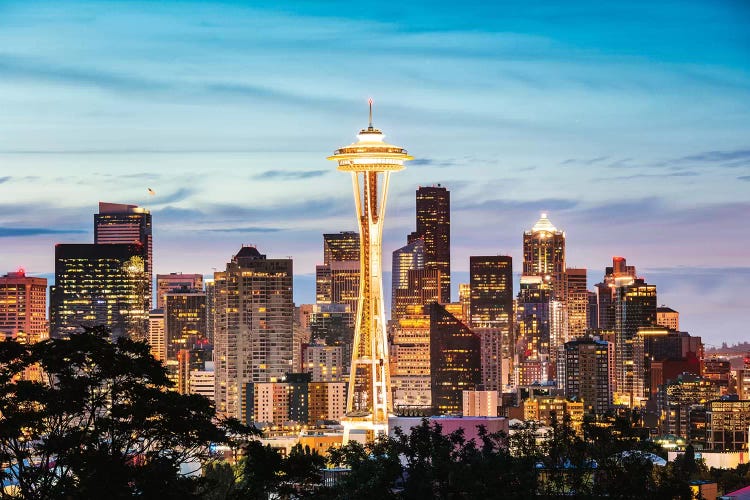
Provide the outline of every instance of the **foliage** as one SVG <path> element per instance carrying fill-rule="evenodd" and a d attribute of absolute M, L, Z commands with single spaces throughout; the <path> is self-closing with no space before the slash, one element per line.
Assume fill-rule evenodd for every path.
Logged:
<path fill-rule="evenodd" d="M 65 339 L 49 339 L 30 346 L 8 341 L 0 343 L 0 462 L 7 465 L 2 479 L 18 483 L 15 497 L 41 499 L 50 498 L 124 498 L 136 495 L 169 498 L 187 498 L 193 494 L 195 482 L 179 473 L 180 464 L 193 464 L 198 469 L 201 460 L 208 457 L 208 443 L 223 440 L 224 432 L 213 423 L 214 409 L 205 397 L 194 395 L 183 395 L 167 390 L 171 385 L 164 367 L 150 355 L 148 344 L 124 338 L 110 339 L 106 327 L 95 327 Z M 23 373 L 35 365 L 41 368 L 42 380 L 24 380 Z M 4 497 L 14 492 L 3 491 Z"/>

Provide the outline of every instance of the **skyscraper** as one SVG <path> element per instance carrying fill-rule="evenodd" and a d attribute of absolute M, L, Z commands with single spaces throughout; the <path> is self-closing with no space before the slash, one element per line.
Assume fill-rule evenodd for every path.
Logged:
<path fill-rule="evenodd" d="M 429 306 L 416 305 L 408 307 L 406 312 L 396 320 L 392 330 L 390 351 L 391 361 L 391 380 L 394 397 L 394 405 L 400 407 L 431 407 L 430 352 L 430 323 Z"/>
<path fill-rule="evenodd" d="M 679 312 L 673 309 L 663 305 L 657 308 L 657 324 L 673 330 L 679 331 Z"/>
<path fill-rule="evenodd" d="M 424 241 L 421 239 L 417 239 L 412 242 L 394 251 L 392 255 L 392 295 L 391 314 L 396 309 L 395 298 L 397 290 L 407 289 L 409 284 L 408 273 L 411 270 L 419 270 L 424 269 L 425 261 L 425 254 Z"/>
<path fill-rule="evenodd" d="M 147 311 L 151 309 L 152 305 L 151 297 L 153 281 L 153 255 L 152 232 L 152 219 L 149 211 L 134 205 L 99 202 L 99 213 L 94 215 L 94 244 L 129 244 L 140 243 L 144 249 L 143 255 L 148 305 Z"/>
<path fill-rule="evenodd" d="M 517 356 L 519 363 L 519 370 L 516 382 L 520 385 L 525 385 L 535 382 L 542 382 L 547 380 L 548 367 L 550 350 L 550 300 L 552 291 L 548 283 L 538 276 L 521 276 L 519 293 L 517 303 L 516 320 L 518 327 Z"/>
<path fill-rule="evenodd" d="M 160 309 L 164 308 L 164 295 L 176 289 L 186 289 L 196 291 L 203 291 L 203 274 L 185 274 L 181 273 L 157 274 L 156 279 L 156 287 L 157 291 L 156 304 L 156 308 Z"/>
<path fill-rule="evenodd" d="M 84 326 L 104 325 L 110 327 L 114 337 L 128 335 L 134 339 L 146 340 L 148 333 L 148 302 L 149 294 L 145 272 L 146 248 L 138 242 L 131 244 L 59 244 L 55 246 L 55 285 L 50 288 L 50 332 L 52 337 L 66 337 L 72 333 L 82 332 Z"/>
<path fill-rule="evenodd" d="M 385 143 L 383 133 L 372 126 L 372 102 L 370 102 L 370 125 L 358 134 L 356 143 L 338 149 L 329 159 L 338 162 L 338 169 L 351 174 L 360 239 L 360 283 L 347 402 L 347 416 L 342 422 L 344 426 L 344 442 L 348 441 L 351 430 L 362 430 L 371 437 L 388 431 L 388 417 L 392 409 L 387 339 L 382 284 L 382 234 L 389 181 L 392 172 L 403 170 L 405 161 L 412 159 L 405 149 Z"/>
<path fill-rule="evenodd" d="M 217 414 L 246 421 L 252 414 L 252 407 L 248 408 L 245 398 L 247 384 L 282 381 L 292 364 L 294 306 L 293 301 L 293 264 L 291 259 L 269 259 L 253 247 L 242 247 L 227 265 L 225 271 L 215 273 L 216 306 L 214 344 Z"/>
<path fill-rule="evenodd" d="M 398 288 L 393 290 L 391 318 L 396 321 L 407 314 L 408 307 L 417 306 L 422 306 L 435 302 L 439 302 L 441 289 L 440 271 L 436 269 L 412 269 L 407 271 L 406 287 Z"/>
<path fill-rule="evenodd" d="M 539 276 L 545 284 L 551 285 L 553 299 L 564 300 L 566 291 L 564 276 L 566 268 L 565 245 L 565 233 L 557 229 L 549 220 L 546 213 L 542 213 L 540 218 L 530 230 L 524 232 L 523 239 L 523 276 Z"/>
<path fill-rule="evenodd" d="M 169 371 L 170 376 L 182 393 L 186 393 L 191 370 L 202 370 L 205 362 L 211 360 L 211 346 L 208 342 L 206 328 L 206 293 L 185 287 L 181 289 L 175 289 L 163 295 L 164 307 L 164 324 L 166 343 L 166 366 Z M 185 370 L 179 370 L 180 356 L 185 364 Z"/>
<path fill-rule="evenodd" d="M 482 341 L 482 383 L 485 390 L 502 391 L 503 387 L 509 385 L 515 341 L 513 337 L 513 291 L 512 258 L 508 256 L 470 256 L 470 325 Z"/>
<path fill-rule="evenodd" d="M 656 286 L 647 284 L 643 279 L 637 278 L 631 283 L 615 287 L 614 292 L 615 324 L 615 351 L 618 374 L 617 385 L 617 392 L 630 398 L 631 402 L 636 390 L 634 379 L 634 361 L 633 342 L 639 328 L 656 324 L 656 308 L 657 301 Z"/>
<path fill-rule="evenodd" d="M 450 192 L 439 184 L 435 186 L 428 187 L 420 186 L 416 192 L 416 231 L 410 234 L 408 238 L 408 243 L 412 243 L 421 238 L 424 242 L 425 254 L 425 269 L 438 269 L 441 274 L 441 284 L 440 303 L 447 303 L 451 302 L 450 277 Z"/>
<path fill-rule="evenodd" d="M 324 261 L 323 265 L 316 266 L 316 302 L 320 304 L 348 304 L 352 311 L 356 311 L 359 288 L 359 235 L 354 232 L 346 232 L 323 234 L 323 251 Z"/>
<path fill-rule="evenodd" d="M 624 257 L 614 256 L 612 267 L 606 267 L 603 281 L 596 285 L 598 293 L 598 328 L 602 330 L 609 330 L 613 331 L 615 328 L 615 308 L 614 301 L 616 288 L 632 283 L 636 276 L 636 270 L 635 266 L 628 266 Z"/>
<path fill-rule="evenodd" d="M 430 307 L 430 352 L 431 398 L 432 405 L 441 414 L 455 414 L 461 412 L 463 403 L 462 390 L 476 390 L 482 380 L 481 357 L 481 340 L 473 331 L 447 311 L 443 305 L 434 303 Z"/>
<path fill-rule="evenodd" d="M 609 410 L 612 405 L 612 392 L 610 388 L 610 362 L 614 360 L 613 351 L 613 346 L 608 342 L 591 338 L 582 338 L 564 343 L 564 358 L 557 361 L 564 366 L 564 379 L 561 385 L 565 390 L 565 396 L 570 399 L 574 398 L 584 403 L 584 407 L 591 413 L 602 414 Z"/>
<path fill-rule="evenodd" d="M 16 272 L 12 272 L 0 277 L 0 335 L 14 338 L 21 337 L 26 342 L 35 343 L 46 338 L 48 334 L 46 318 L 47 308 L 47 279 L 43 278 L 26 276 L 25 271 L 21 269 Z"/>
<path fill-rule="evenodd" d="M 588 326 L 589 293 L 587 289 L 587 270 L 584 268 L 567 268 L 565 273 L 566 285 L 566 298 L 567 326 L 566 341 L 572 339 L 580 337 L 584 335 Z"/>

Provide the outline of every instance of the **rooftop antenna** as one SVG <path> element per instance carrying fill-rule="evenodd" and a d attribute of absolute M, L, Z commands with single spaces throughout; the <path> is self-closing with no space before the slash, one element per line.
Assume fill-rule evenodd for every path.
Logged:
<path fill-rule="evenodd" d="M 369 127 L 368 127 L 371 131 L 373 128 L 372 109 L 373 103 L 373 99 L 371 98 L 368 99 L 369 107 Z"/>

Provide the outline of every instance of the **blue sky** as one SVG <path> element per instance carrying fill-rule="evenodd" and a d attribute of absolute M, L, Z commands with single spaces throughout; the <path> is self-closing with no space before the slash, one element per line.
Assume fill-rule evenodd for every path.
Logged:
<path fill-rule="evenodd" d="M 156 271 L 208 272 L 223 265 L 242 243 L 253 243 L 270 256 L 294 256 L 298 279 L 295 294 L 299 303 L 312 300 L 310 275 L 321 258 L 322 233 L 355 228 L 349 182 L 324 157 L 351 140 L 366 121 L 366 98 L 375 98 L 375 121 L 392 142 L 406 147 L 418 160 L 393 179 L 385 237 L 385 255 L 402 244 L 414 225 L 414 191 L 419 184 L 443 183 L 452 191 L 453 269 L 466 272 L 469 254 L 511 254 L 520 269 L 521 234 L 544 210 L 568 235 L 568 264 L 589 269 L 592 282 L 615 255 L 624 255 L 659 291 L 659 301 L 682 311 L 682 327 L 712 343 L 748 339 L 748 215 L 750 204 L 750 6 L 743 1 L 583 2 L 367 2 L 193 2 L 11 1 L 0 1 L 0 272 L 23 266 L 35 273 L 53 272 L 53 243 L 89 241 L 98 200 L 142 204 L 154 213 Z"/>

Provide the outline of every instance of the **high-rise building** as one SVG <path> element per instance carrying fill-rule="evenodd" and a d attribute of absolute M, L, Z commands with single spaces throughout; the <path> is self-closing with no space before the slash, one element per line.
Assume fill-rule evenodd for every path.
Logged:
<path fill-rule="evenodd" d="M 359 236 L 356 232 L 340 232 L 340 233 L 323 234 L 323 247 L 324 261 L 323 265 L 316 266 L 316 303 L 321 304 L 348 304 L 352 313 L 357 311 L 360 281 Z"/>
<path fill-rule="evenodd" d="M 209 344 L 213 345 L 214 340 L 215 322 L 216 302 L 215 283 L 213 278 L 209 279 L 206 279 L 204 283 L 204 287 L 206 295 L 206 334 Z"/>
<path fill-rule="evenodd" d="M 566 268 L 565 247 L 565 233 L 557 229 L 549 220 L 546 213 L 542 213 L 540 218 L 530 230 L 524 232 L 523 239 L 523 276 L 539 276 L 543 282 L 551 287 L 553 297 L 563 301 L 565 297 L 565 272 Z"/>
<path fill-rule="evenodd" d="M 99 213 L 94 215 L 94 244 L 139 244 L 143 246 L 144 267 L 148 305 L 146 312 L 152 308 L 151 290 L 153 282 L 153 253 L 152 230 L 152 219 L 149 211 L 134 205 L 99 202 Z"/>
<path fill-rule="evenodd" d="M 598 293 L 598 328 L 604 330 L 615 330 L 615 292 L 616 288 L 631 284 L 636 279 L 636 270 L 635 266 L 628 266 L 624 257 L 613 257 L 613 266 L 605 268 L 604 280 L 596 285 Z"/>
<path fill-rule="evenodd" d="M 197 394 L 202 395 L 213 402 L 215 399 L 215 375 L 213 362 L 207 361 L 205 364 L 203 369 L 191 371 L 188 385 L 190 394 Z"/>
<path fill-rule="evenodd" d="M 639 328 L 654 325 L 656 321 L 657 293 L 655 285 L 648 285 L 641 277 L 634 280 L 627 280 L 624 286 L 615 286 L 614 291 L 615 323 L 615 353 L 618 372 L 617 387 L 617 392 L 628 396 L 631 403 L 636 391 L 634 380 L 634 361 L 633 342 Z"/>
<path fill-rule="evenodd" d="M 311 380 L 315 382 L 338 382 L 344 380 L 344 367 L 343 348 L 339 345 L 326 345 L 322 343 L 312 343 L 303 347 L 302 364 L 302 371 L 311 374 Z"/>
<path fill-rule="evenodd" d="M 638 328 L 637 333 L 633 340 L 634 376 L 633 394 L 635 399 L 654 400 L 661 385 L 676 380 L 678 376 L 684 373 L 701 374 L 701 360 L 703 356 L 703 347 L 700 337 L 694 337 L 685 332 L 678 332 L 662 326 L 648 326 Z"/>
<path fill-rule="evenodd" d="M 715 451 L 741 451 L 748 452 L 748 447 L 750 427 L 750 400 L 720 400 L 707 403 L 707 424 L 706 429 L 708 449 Z"/>
<path fill-rule="evenodd" d="M 430 355 L 430 323 L 429 306 L 416 305 L 408 308 L 406 312 L 394 324 L 390 338 L 391 378 L 394 406 L 398 408 L 417 407 L 425 408 L 431 406 Z"/>
<path fill-rule="evenodd" d="M 403 290 L 408 288 L 409 284 L 408 272 L 412 270 L 420 270 L 424 269 L 425 261 L 425 252 L 424 241 L 421 239 L 417 239 L 412 242 L 394 251 L 392 255 L 392 292 L 391 313 L 396 310 L 396 300 L 397 290 Z"/>
<path fill-rule="evenodd" d="M 282 381 L 292 364 L 294 306 L 293 301 L 293 264 L 291 259 L 269 259 L 253 247 L 242 247 L 227 265 L 225 271 L 215 273 L 216 308 L 214 342 L 214 355 L 216 386 L 216 407 L 219 415 L 234 417 L 244 421 L 251 417 L 247 412 L 248 404 L 244 397 L 248 394 L 248 384 Z"/>
<path fill-rule="evenodd" d="M 16 272 L 12 272 L 0 277 L 0 335 L 13 338 L 19 338 L 33 344 L 48 337 L 48 330 L 46 318 L 47 312 L 47 278 L 26 276 L 24 269 L 20 269 Z"/>
<path fill-rule="evenodd" d="M 396 321 L 405 315 L 410 307 L 417 306 L 421 306 L 440 301 L 440 297 L 441 275 L 439 270 L 435 269 L 415 269 L 407 271 L 406 287 L 393 289 L 391 318 Z"/>
<path fill-rule="evenodd" d="M 711 357 L 711 358 L 703 360 L 703 368 L 702 373 L 704 377 L 715 385 L 720 388 L 720 394 L 725 395 L 728 393 L 731 379 L 731 364 L 729 359 L 716 357 Z"/>
<path fill-rule="evenodd" d="M 57 244 L 55 248 L 55 285 L 50 288 L 50 332 L 52 337 L 66 337 L 70 334 L 83 331 L 84 326 L 104 325 L 110 328 L 114 337 L 128 335 L 132 338 L 146 340 L 148 333 L 148 308 L 150 292 L 146 290 L 145 263 L 147 256 L 144 245 L 136 243 L 132 244 Z"/>
<path fill-rule="evenodd" d="M 431 304 L 430 309 L 430 353 L 431 399 L 432 406 L 441 414 L 459 414 L 462 410 L 463 398 L 462 391 L 478 389 L 482 381 L 481 352 L 481 340 L 471 329 L 449 312 L 440 304 Z"/>
<path fill-rule="evenodd" d="M 447 303 L 451 302 L 450 273 L 450 192 L 439 184 L 431 187 L 420 186 L 416 192 L 416 231 L 409 235 L 408 242 L 412 243 L 419 239 L 424 240 L 425 260 L 425 269 L 439 269 L 441 277 L 441 284 L 440 303 Z"/>
<path fill-rule="evenodd" d="M 584 268 L 567 268 L 565 273 L 566 287 L 566 295 L 565 300 L 567 316 L 567 326 L 566 339 L 574 339 L 583 336 L 589 327 L 588 315 L 589 311 L 589 293 L 587 289 L 587 270 Z"/>
<path fill-rule="evenodd" d="M 164 295 L 169 292 L 179 289 L 186 289 L 200 292 L 203 291 L 203 274 L 198 274 L 171 273 L 167 274 L 157 274 L 156 279 L 157 298 L 156 299 L 156 308 L 160 309 L 164 308 Z"/>
<path fill-rule="evenodd" d="M 564 358 L 557 361 L 564 366 L 564 376 L 562 386 L 565 390 L 565 397 L 583 402 L 588 413 L 603 414 L 612 407 L 612 393 L 610 389 L 610 363 L 613 359 L 613 346 L 608 342 L 592 338 L 582 338 L 564 343 Z"/>
<path fill-rule="evenodd" d="M 346 401 L 346 387 L 348 385 L 344 382 L 320 382 L 312 381 L 308 386 L 309 393 L 308 398 L 308 423 L 314 425 L 322 421 L 339 421 L 345 417 Z"/>
<path fill-rule="evenodd" d="M 148 341 L 150 348 L 151 355 L 157 360 L 164 362 L 166 361 L 167 353 L 167 342 L 165 328 L 164 313 L 163 309 L 155 309 L 149 312 L 148 327 Z"/>
<path fill-rule="evenodd" d="M 482 384 L 485 390 L 502 391 L 504 386 L 510 385 L 510 376 L 513 357 L 515 340 L 513 336 L 513 291 L 512 258 L 508 256 L 470 256 L 470 326 L 482 341 Z"/>
<path fill-rule="evenodd" d="M 661 326 L 677 331 L 679 331 L 679 312 L 666 306 L 662 305 L 663 306 L 658 307 L 656 312 L 657 316 L 656 323 Z"/>
<path fill-rule="evenodd" d="M 360 274 L 358 302 L 347 399 L 347 416 L 342 422 L 344 429 L 343 442 L 347 443 L 351 430 L 362 431 L 371 438 L 378 434 L 388 434 L 388 420 L 392 407 L 385 312 L 383 300 L 382 267 L 382 235 L 389 182 L 391 173 L 404 169 L 404 162 L 413 158 L 403 148 L 385 143 L 383 133 L 372 126 L 372 108 L 370 104 L 370 125 L 358 134 L 356 143 L 338 149 L 329 159 L 337 162 L 339 171 L 349 172 L 352 179 L 360 241 Z"/>
<path fill-rule="evenodd" d="M 166 343 L 166 359 L 165 363 L 171 377 L 178 388 L 182 388 L 182 394 L 188 391 L 190 371 L 203 369 L 205 362 L 211 360 L 212 347 L 208 341 L 206 330 L 206 293 L 185 287 L 181 289 L 175 289 L 163 295 L 164 306 L 164 324 Z M 179 364 L 181 360 L 184 365 L 181 371 Z"/>
<path fill-rule="evenodd" d="M 516 322 L 518 326 L 518 336 L 516 357 L 518 358 L 518 372 L 516 382 L 520 385 L 525 385 L 537 382 L 543 382 L 548 380 L 547 366 L 550 359 L 550 301 L 552 291 L 548 283 L 538 276 L 521 276 L 519 293 L 516 306 Z"/>
<path fill-rule="evenodd" d="M 591 330 L 595 330 L 599 329 L 598 310 L 598 297 L 596 292 L 589 291 L 588 294 L 587 317 L 587 329 Z"/>
<path fill-rule="evenodd" d="M 719 398 L 719 389 L 709 381 L 697 375 L 691 374 L 682 374 L 675 380 L 660 387 L 658 405 L 662 433 L 688 438 L 690 433 L 691 413 L 694 407 L 699 406 L 704 410 L 706 403 Z"/>

